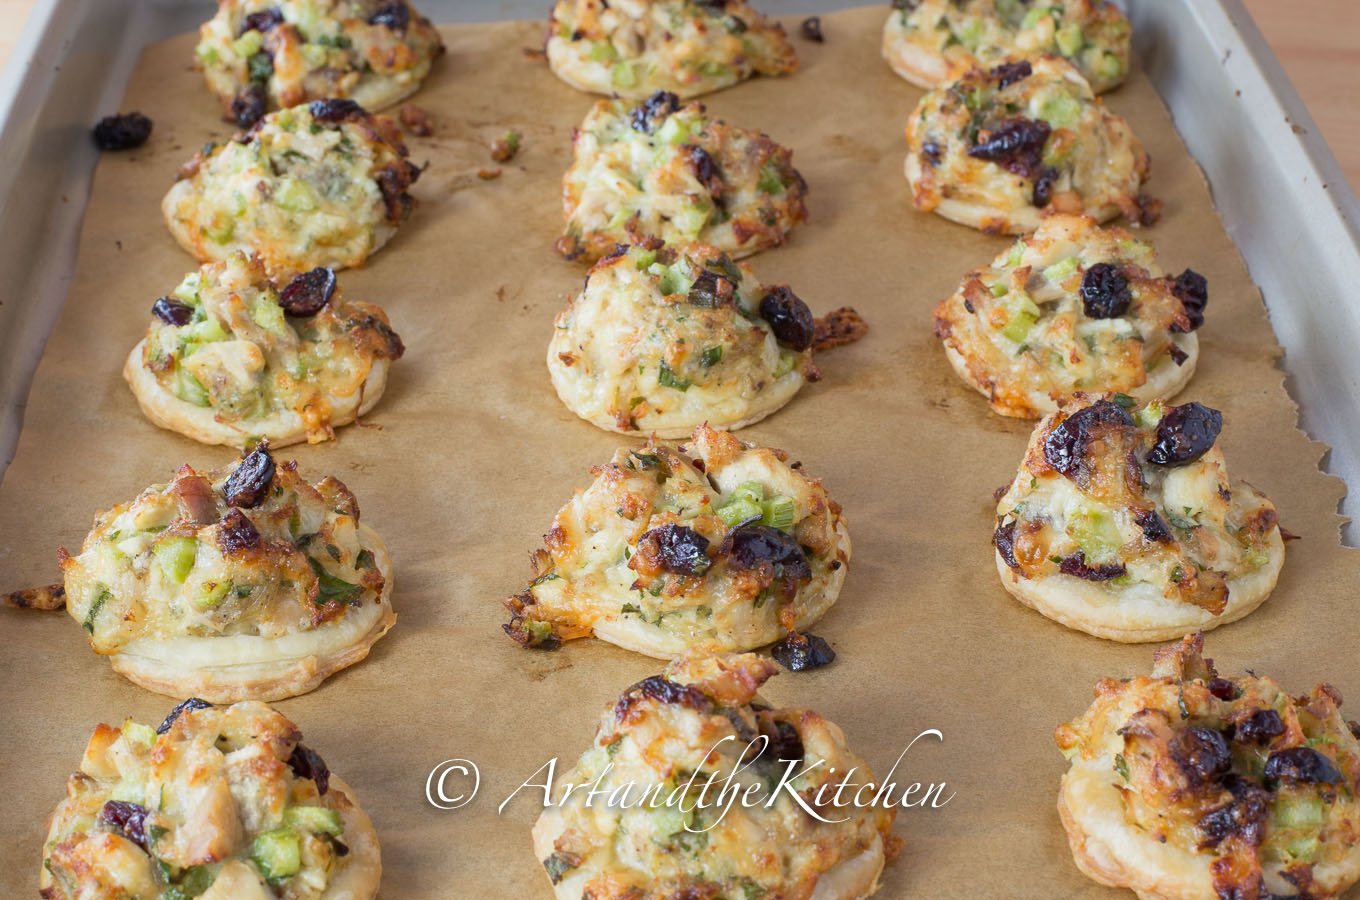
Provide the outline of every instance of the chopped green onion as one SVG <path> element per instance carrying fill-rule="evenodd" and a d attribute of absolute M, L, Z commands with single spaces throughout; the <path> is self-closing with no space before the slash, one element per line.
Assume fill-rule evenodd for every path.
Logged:
<path fill-rule="evenodd" d="M 723 356 L 723 345 L 715 345 L 704 350 L 701 356 L 701 363 L 704 368 L 710 368 L 719 362 Z"/>
<path fill-rule="evenodd" d="M 783 192 L 786 187 L 776 166 L 771 162 L 767 162 L 761 169 L 757 186 L 759 191 L 768 195 L 775 195 Z"/>
<path fill-rule="evenodd" d="M 659 385 L 682 391 L 686 391 L 691 386 L 691 382 L 680 377 L 673 371 L 667 363 L 663 360 L 660 364 L 657 380 Z"/>

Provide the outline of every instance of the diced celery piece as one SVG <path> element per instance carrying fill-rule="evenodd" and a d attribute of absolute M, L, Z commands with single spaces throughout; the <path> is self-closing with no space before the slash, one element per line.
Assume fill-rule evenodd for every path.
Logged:
<path fill-rule="evenodd" d="M 220 214 L 214 218 L 213 224 L 204 230 L 208 238 L 218 244 L 224 244 L 231 240 L 234 234 L 235 226 L 235 220 L 224 214 Z"/>
<path fill-rule="evenodd" d="M 1293 860 L 1307 862 L 1313 860 L 1320 846 L 1320 839 L 1316 834 L 1306 837 L 1298 838 L 1285 845 L 1284 850 Z"/>
<path fill-rule="evenodd" d="M 1047 267 L 1041 272 L 1047 280 L 1056 284 L 1066 281 L 1076 273 L 1078 266 L 1078 261 L 1076 257 L 1069 257 Z"/>
<path fill-rule="evenodd" d="M 792 371 L 796 363 L 797 357 L 792 351 L 781 349 L 779 362 L 773 374 L 773 377 L 780 378 Z"/>
<path fill-rule="evenodd" d="M 283 823 L 301 832 L 309 832 L 317 834 L 340 835 L 344 830 L 342 818 L 336 810 L 318 806 L 296 806 L 285 809 Z"/>
<path fill-rule="evenodd" d="M 1067 525 L 1067 532 L 1082 550 L 1088 562 L 1099 562 L 1115 556 L 1124 542 L 1117 525 L 1109 514 L 1101 510 L 1085 509 L 1071 516 Z"/>
<path fill-rule="evenodd" d="M 198 542 L 192 537 L 171 537 L 160 541 L 153 548 L 154 557 L 166 577 L 177 584 L 183 584 L 195 564 Z"/>
<path fill-rule="evenodd" d="M 315 210 L 317 206 L 316 196 L 311 187 L 299 179 L 293 178 L 284 178 L 272 197 L 277 205 L 290 212 L 305 212 Z"/>
<path fill-rule="evenodd" d="M 1056 93 L 1042 100 L 1038 110 L 1038 117 L 1049 123 L 1053 128 L 1071 128 L 1080 118 L 1082 111 L 1082 105 L 1077 98 L 1067 93 Z"/>
<path fill-rule="evenodd" d="M 990 290 L 993 297 L 998 298 L 1004 297 L 1009 291 L 1009 287 L 1003 282 L 997 282 L 991 285 Z"/>
<path fill-rule="evenodd" d="M 664 295 L 668 295 L 687 293 L 692 285 L 687 269 L 682 261 L 663 269 L 660 275 L 659 288 Z"/>
<path fill-rule="evenodd" d="M 1165 414 L 1165 406 L 1161 400 L 1153 400 L 1135 414 L 1135 420 L 1140 427 L 1148 428 L 1155 427 Z"/>
<path fill-rule="evenodd" d="M 150 726 L 135 721 L 131 719 L 126 719 L 121 728 L 124 739 L 131 743 L 139 744 L 148 748 L 154 744 L 156 736 L 155 730 Z"/>
<path fill-rule="evenodd" d="M 313 43 L 302 44 L 300 49 L 301 55 L 309 67 L 315 68 L 323 66 L 328 62 L 330 50 L 327 47 Z"/>
<path fill-rule="evenodd" d="M 1299 795 L 1281 795 L 1272 806 L 1273 823 L 1277 828 L 1286 829 L 1315 830 L 1323 824 L 1325 816 L 1322 800 L 1319 796 Z"/>
<path fill-rule="evenodd" d="M 781 175 L 773 163 L 768 162 L 762 167 L 759 177 L 757 186 L 760 191 L 768 195 L 775 195 L 783 192 L 785 188 Z"/>
<path fill-rule="evenodd" d="M 1113 54 L 1105 53 L 1097 66 L 1097 71 L 1100 76 L 1106 79 L 1112 80 L 1122 77 L 1125 71 L 1123 63 L 1119 57 Z"/>
<path fill-rule="evenodd" d="M 985 26 L 983 18 L 974 18 L 966 21 L 954 33 L 959 43 L 971 52 L 976 50 L 980 44 Z"/>
<path fill-rule="evenodd" d="M 260 51 L 263 44 L 263 35 L 259 30 L 252 29 L 247 31 L 234 41 L 232 47 L 233 51 L 238 57 L 247 58 Z"/>
<path fill-rule="evenodd" d="M 1039 24 L 1044 18 L 1049 16 L 1051 11 L 1046 7 L 1037 7 L 1030 10 L 1025 16 L 1020 25 L 1020 29 L 1025 30 L 1033 28 Z"/>
<path fill-rule="evenodd" d="M 796 520 L 796 503 L 791 497 L 779 496 L 763 504 L 762 524 L 785 531 L 789 530 L 794 524 Z"/>
<path fill-rule="evenodd" d="M 1065 57 L 1075 56 L 1083 47 L 1085 42 L 1081 25 L 1077 22 L 1068 22 L 1060 27 L 1055 34 L 1055 40 L 1060 53 Z"/>
<path fill-rule="evenodd" d="M 1037 321 L 1037 317 L 1023 310 L 1014 312 L 1002 331 L 1003 336 L 1018 345 L 1024 342 Z"/>
<path fill-rule="evenodd" d="M 175 393 L 179 398 L 197 406 L 206 407 L 210 406 L 210 398 L 208 393 L 201 383 L 187 370 L 182 367 L 176 367 Z"/>
<path fill-rule="evenodd" d="M 763 511 L 760 504 L 744 499 L 733 499 L 716 510 L 717 515 L 721 518 L 728 527 L 733 527 L 743 522 L 763 517 Z"/>
<path fill-rule="evenodd" d="M 301 867 L 301 841 L 299 835 L 290 828 L 281 828 L 258 835 L 252 843 L 249 856 L 264 877 L 271 882 L 278 882 L 297 874 Z"/>
<path fill-rule="evenodd" d="M 252 320 L 261 327 L 276 334 L 284 334 L 288 331 L 283 309 L 275 299 L 269 294 L 259 294 L 253 302 L 250 313 Z"/>
<path fill-rule="evenodd" d="M 205 582 L 194 602 L 199 609 L 209 609 L 216 606 L 226 597 L 232 586 L 230 581 L 224 580 L 219 582 Z"/>
<path fill-rule="evenodd" d="M 612 62 L 618 58 L 618 53 L 614 46 L 608 41 L 591 41 L 588 57 L 591 61 L 598 62 Z"/>
<path fill-rule="evenodd" d="M 684 143 L 689 139 L 690 133 L 687 123 L 675 115 L 670 115 L 657 130 L 656 134 L 658 141 L 664 144 L 674 146 Z"/>
<path fill-rule="evenodd" d="M 640 250 L 636 256 L 636 268 L 640 271 L 649 269 L 656 261 L 656 250 Z"/>
<path fill-rule="evenodd" d="M 1019 238 L 1011 247 L 1004 261 L 1005 267 L 1016 267 L 1021 264 L 1026 248 L 1026 244 L 1024 238 Z"/>
<path fill-rule="evenodd" d="M 638 78 L 633 61 L 622 61 L 614 65 L 611 70 L 611 82 L 615 87 L 627 89 L 636 86 Z"/>
<path fill-rule="evenodd" d="M 199 343 L 204 343 L 228 340 L 231 336 L 230 332 L 225 329 L 219 321 L 210 317 L 191 326 L 184 334 L 187 339 Z"/>
<path fill-rule="evenodd" d="M 206 43 L 200 43 L 195 50 L 197 57 L 206 65 L 214 65 L 220 61 L 220 54 L 216 48 Z"/>
<path fill-rule="evenodd" d="M 683 234 L 690 238 L 697 237 L 706 224 L 713 208 L 710 204 L 703 202 L 698 202 L 687 206 L 673 215 L 671 221 Z"/>

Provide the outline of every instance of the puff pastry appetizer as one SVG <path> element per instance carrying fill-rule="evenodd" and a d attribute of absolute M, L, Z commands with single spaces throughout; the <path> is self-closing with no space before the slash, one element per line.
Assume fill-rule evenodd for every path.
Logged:
<path fill-rule="evenodd" d="M 806 304 L 786 286 L 762 286 L 747 266 L 734 263 L 727 254 L 705 245 L 662 246 L 657 242 L 628 248 L 592 267 L 582 291 L 557 317 L 547 359 L 554 387 L 568 408 L 595 426 L 622 433 L 640 430 L 666 438 L 682 439 L 703 423 L 734 430 L 764 418 L 784 406 L 805 383 L 821 377 L 812 357 L 817 325 Z"/>
<path fill-rule="evenodd" d="M 545 45 L 547 59 L 552 72 L 569 85 L 586 92 L 640 99 L 662 89 L 688 98 L 723 89 L 757 75 L 783 76 L 797 70 L 798 59 L 781 26 L 771 21 L 741 0 L 718 2 L 690 0 L 557 0 L 551 11 Z"/>
<path fill-rule="evenodd" d="M 1249 484 L 1229 477 L 1224 457 L 1216 442 L 1222 426 L 1222 414 L 1195 402 L 1167 407 L 1158 400 L 1140 408 L 1126 394 L 1098 399 L 1080 396 L 1041 422 L 1031 437 L 1023 465 L 997 505 L 998 522 L 993 538 L 997 568 L 1005 588 L 1021 602 L 1068 627 L 1124 643 L 1166 640 L 1240 619 L 1258 607 L 1274 588 L 1285 554 L 1275 506 Z"/>
<path fill-rule="evenodd" d="M 595 483 L 577 495 L 558 513 L 541 549 L 532 554 L 533 579 L 527 590 L 505 602 L 513 615 L 504 630 L 524 647 L 555 650 L 563 641 L 591 635 L 639 653 L 665 658 L 687 653 L 747 650 L 770 643 L 815 622 L 837 601 L 850 557 L 850 537 L 840 509 L 819 483 L 788 463 L 784 452 L 745 444 L 729 433 L 700 425 L 688 447 L 672 448 L 653 440 L 643 447 L 619 449 L 609 464 L 596 469 Z"/>
<path fill-rule="evenodd" d="M 332 673 L 361 661 L 396 620 L 391 606 L 392 566 L 382 539 L 360 519 L 357 501 L 345 485 L 331 475 L 310 486 L 289 461 L 277 465 L 263 443 L 229 468 L 204 474 L 182 465 L 171 483 L 151 486 L 134 500 L 99 514 L 78 556 L 61 551 L 68 613 L 87 630 L 93 650 L 110 657 L 114 670 L 147 689 L 174 696 L 194 695 L 215 702 L 282 699 L 311 691 Z"/>
<path fill-rule="evenodd" d="M 573 163 L 562 180 L 566 230 L 556 247 L 565 257 L 593 261 L 611 252 L 617 244 L 657 238 L 670 242 L 702 241 L 739 258 L 782 244 L 793 227 L 807 220 L 805 181 L 792 164 L 792 153 L 763 134 L 734 127 L 709 115 L 702 103 L 681 104 L 674 93 L 658 92 L 641 104 L 600 100 L 573 134 Z"/>
<path fill-rule="evenodd" d="M 128 719 L 118 728 L 102 724 L 95 729 L 78 769 L 67 781 L 67 795 L 54 812 L 44 849 L 39 888 L 46 900 L 81 900 L 139 898 L 222 900 L 368 900 L 376 895 L 382 871 L 378 837 L 351 788 L 330 772 L 320 756 L 300 742 L 303 735 L 289 719 L 260 702 L 244 702 L 220 709 L 193 697 L 176 706 L 157 728 Z"/>
<path fill-rule="evenodd" d="M 883 29 L 882 54 L 899 76 L 925 89 L 945 86 L 975 68 L 994 66 L 1013 58 L 1037 59 L 1046 55 L 1062 56 L 1073 64 L 1098 94 L 1122 84 L 1129 69 L 1131 27 L 1125 14 L 1109 0 L 1052 0 L 1041 5 L 1022 0 L 894 0 L 892 11 Z"/>
<path fill-rule="evenodd" d="M 1156 219 L 1157 203 L 1139 195 L 1149 173 L 1149 157 L 1125 120 L 1107 110 L 1077 70 L 1061 59 L 1048 58 L 1007 63 L 987 71 L 974 70 L 946 88 L 932 90 L 923 97 L 908 120 L 905 172 L 916 208 L 989 233 L 1021 234 L 1037 228 L 1045 212 L 1085 213 L 1103 222 L 1123 213 L 1134 223 L 1145 224 Z"/>
<path fill-rule="evenodd" d="M 246 129 L 268 111 L 319 99 L 348 98 L 373 111 L 391 105 L 415 92 L 445 48 L 435 27 L 405 0 L 218 0 L 218 13 L 201 26 L 195 61 L 232 120 Z"/>
<path fill-rule="evenodd" d="M 935 331 L 953 368 L 965 382 L 987 397 L 994 413 L 1032 419 L 1051 412 L 1077 392 L 1122 392 L 1141 402 L 1172 397 L 1184 387 L 1195 370 L 1199 352 L 1196 331 L 1203 323 L 1208 296 L 1207 280 L 1189 268 L 1176 277 L 1164 275 L 1152 248 L 1119 228 L 1102 229 L 1089 217 L 1058 214 L 1044 219 L 1037 230 L 998 256 L 988 268 L 968 274 L 955 294 L 936 307 Z"/>
<path fill-rule="evenodd" d="M 1266 900 L 1335 898 L 1360 879 L 1360 745 L 1356 723 L 1342 719 L 1340 694 L 1328 684 L 1319 684 L 1307 695 L 1292 697 L 1272 679 L 1251 673 L 1224 679 L 1202 655 L 1202 634 L 1156 652 L 1151 676 L 1100 680 L 1093 704 L 1083 715 L 1057 729 L 1056 743 L 1072 764 L 1061 783 L 1058 806 L 1079 869 L 1101 884 L 1132 889 L 1144 900 Z"/>
<path fill-rule="evenodd" d="M 896 811 L 876 806 L 839 808 L 822 818 L 845 820 L 826 824 L 809 814 L 786 792 L 792 789 L 809 798 L 831 790 L 850 771 L 856 784 L 873 783 L 872 771 L 848 747 L 841 729 L 811 710 L 773 709 L 755 693 L 776 670 L 773 664 L 753 654 L 684 659 L 633 686 L 605 709 L 593 743 L 563 781 L 619 792 L 630 786 L 635 795 L 631 806 L 584 802 L 582 791 L 545 810 L 533 828 L 534 849 L 561 900 L 658 900 L 682 897 L 776 897 L 791 900 L 850 900 L 874 894 L 883 865 L 900 851 L 900 841 L 890 833 Z M 711 791 L 705 803 L 698 790 L 712 777 L 718 785 L 731 773 L 739 785 L 753 789 L 751 804 L 718 805 Z M 660 796 L 653 805 L 639 804 L 635 797 L 646 790 Z M 787 782 L 787 774 L 812 770 Z"/>
<path fill-rule="evenodd" d="M 240 447 L 262 437 L 276 447 L 304 440 L 314 444 L 334 437 L 334 427 L 351 423 L 374 407 L 385 388 L 389 363 L 404 354 L 403 344 L 379 306 L 342 299 L 333 270 L 321 268 L 290 277 L 272 279 L 259 258 L 235 252 L 225 262 L 208 264 L 185 278 L 171 295 L 155 300 L 148 336 L 137 344 L 125 362 L 124 375 L 145 414 L 154 423 L 202 442 Z"/>
<path fill-rule="evenodd" d="M 222 144 L 208 145 L 185 165 L 161 205 L 169 230 L 182 247 L 202 262 L 221 261 L 236 251 L 259 254 L 272 270 L 303 271 L 322 266 L 336 269 L 360 265 L 390 239 L 415 205 L 408 189 L 420 175 L 390 118 L 372 116 L 352 100 L 329 99 L 270 113 L 249 130 Z"/>

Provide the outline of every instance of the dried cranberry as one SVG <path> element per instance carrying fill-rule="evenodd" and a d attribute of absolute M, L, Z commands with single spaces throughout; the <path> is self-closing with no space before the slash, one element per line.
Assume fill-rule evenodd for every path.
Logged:
<path fill-rule="evenodd" d="M 821 21 L 819 16 L 811 16 L 801 22 L 800 29 L 802 37 L 810 41 L 823 44 L 825 40 L 821 25 Z"/>
<path fill-rule="evenodd" d="M 1044 440 L 1043 449 L 1045 460 L 1053 469 L 1070 478 L 1076 477 L 1081 470 L 1085 456 L 1091 442 L 1101 433 L 1109 430 L 1132 427 L 1134 421 L 1126 410 L 1111 401 L 1103 399 L 1068 416 L 1051 429 Z"/>
<path fill-rule="evenodd" d="M 405 2 L 393 2 L 382 5 L 368 20 L 368 24 L 385 26 L 393 30 L 400 31 L 406 29 L 409 23 L 410 15 L 410 10 Z"/>
<path fill-rule="evenodd" d="M 1231 701 L 1236 699 L 1240 694 L 1234 684 L 1229 680 L 1217 677 L 1213 677 L 1206 683 L 1206 687 L 1213 696 L 1224 701 Z"/>
<path fill-rule="evenodd" d="M 244 17 L 237 37 L 251 31 L 268 32 L 278 25 L 284 23 L 284 18 L 280 10 L 276 8 L 271 8 L 251 13 Z"/>
<path fill-rule="evenodd" d="M 1355 720 L 1348 720 L 1347 725 L 1352 735 L 1358 739 L 1360 739 L 1360 723 Z"/>
<path fill-rule="evenodd" d="M 1223 779 L 1233 798 L 1226 804 L 1204 814 L 1198 822 L 1198 827 L 1204 837 L 1201 848 L 1214 847 L 1230 836 L 1239 836 L 1250 846 L 1258 846 L 1264 836 L 1264 826 L 1271 804 L 1270 795 L 1259 786 L 1235 776 Z"/>
<path fill-rule="evenodd" d="M 999 521 L 993 535 L 993 544 L 995 548 L 1009 567 L 1017 571 L 1021 568 L 1014 554 L 1014 543 L 1016 524 L 1015 520 L 1008 523 Z"/>
<path fill-rule="evenodd" d="M 1178 367 L 1183 365 L 1189 358 L 1188 354 L 1177 345 L 1173 343 L 1168 346 L 1168 354 L 1173 361 Z"/>
<path fill-rule="evenodd" d="M 943 148 L 937 141 L 929 140 L 923 143 L 921 153 L 932 167 L 939 165 L 942 159 L 943 153 Z"/>
<path fill-rule="evenodd" d="M 156 734 L 164 734 L 168 732 L 175 722 L 183 713 L 208 708 L 212 708 L 213 704 L 196 697 L 191 697 L 178 704 L 174 707 L 156 730 Z"/>
<path fill-rule="evenodd" d="M 233 99 L 230 112 L 233 120 L 240 128 L 249 128 L 257 123 L 265 114 L 267 107 L 267 93 L 265 87 L 259 84 L 251 84 L 246 87 Z"/>
<path fill-rule="evenodd" d="M 174 326 L 182 326 L 187 324 L 192 320 L 194 313 L 193 308 L 175 299 L 168 297 L 161 297 L 156 300 L 151 309 L 152 314 L 166 324 Z"/>
<path fill-rule="evenodd" d="M 630 687 L 616 703 L 614 711 L 616 719 L 621 720 L 626 718 L 637 703 L 644 699 L 650 699 L 663 704 L 684 706 L 696 710 L 708 710 L 712 705 L 712 701 L 698 689 L 692 686 L 673 682 L 661 675 L 653 675 Z"/>
<path fill-rule="evenodd" d="M 735 294 L 735 285 L 722 275 L 706 269 L 697 276 L 691 287 L 688 298 L 690 304 L 708 308 L 717 308 L 730 303 Z"/>
<path fill-rule="evenodd" d="M 920 0 L 892 0 L 891 5 L 893 9 L 901 11 L 913 11 L 919 6 Z"/>
<path fill-rule="evenodd" d="M 1343 777 L 1341 773 L 1330 759 L 1316 750 L 1308 747 L 1294 747 L 1272 752 L 1265 765 L 1264 774 L 1268 780 L 1290 782 L 1302 784 L 1335 784 L 1341 782 Z"/>
<path fill-rule="evenodd" d="M 325 267 L 318 267 L 294 277 L 280 293 L 278 302 L 287 314 L 297 317 L 307 317 L 315 315 L 330 301 L 336 286 L 336 276 L 332 269 Z"/>
<path fill-rule="evenodd" d="M 1199 459 L 1212 448 L 1222 430 L 1222 415 L 1220 411 L 1204 406 L 1196 401 L 1169 409 L 1157 426 L 1156 441 L 1147 456 L 1147 462 L 1161 466 L 1180 466 Z"/>
<path fill-rule="evenodd" d="M 720 198 L 724 192 L 724 183 L 720 172 L 716 163 L 708 153 L 701 147 L 687 144 L 681 147 L 696 178 L 714 198 Z"/>
<path fill-rule="evenodd" d="M 1140 510 L 1135 513 L 1135 520 L 1141 529 L 1144 537 L 1149 541 L 1156 543 L 1170 543 L 1173 539 L 1169 527 L 1163 518 L 1154 510 Z"/>
<path fill-rule="evenodd" d="M 726 543 L 731 565 L 740 570 L 757 570 L 767 566 L 773 567 L 776 577 L 804 580 L 811 578 L 811 569 L 802 548 L 792 536 L 776 528 L 755 524 L 748 524 L 735 529 L 728 536 Z"/>
<path fill-rule="evenodd" d="M 1237 722 L 1234 732 L 1234 740 L 1240 743 L 1265 744 L 1284 733 L 1286 727 L 1279 713 L 1272 709 L 1265 708 L 1253 711 L 1249 716 Z"/>
<path fill-rule="evenodd" d="M 664 570 L 677 574 L 686 575 L 701 574 L 709 568 L 710 562 L 707 552 L 710 541 L 689 527 L 672 524 L 668 524 L 645 532 L 640 541 L 639 553 L 655 558 Z"/>
<path fill-rule="evenodd" d="M 150 136 L 153 125 L 152 120 L 138 111 L 105 117 L 98 122 L 92 132 L 94 141 L 100 150 L 113 151 L 132 149 L 143 145 Z"/>
<path fill-rule="evenodd" d="M 145 807 L 135 803 L 115 800 L 110 800 L 104 804 L 97 816 L 97 823 L 110 826 L 127 838 L 145 850 L 149 850 L 149 842 L 146 830 L 146 820 L 150 811 Z"/>
<path fill-rule="evenodd" d="M 238 509 L 232 508 L 219 524 L 221 548 L 229 553 L 247 550 L 258 546 L 261 536 L 249 518 Z"/>
<path fill-rule="evenodd" d="M 407 218 L 414 206 L 414 201 L 406 189 L 418 180 L 421 170 L 406 160 L 383 168 L 374 173 L 373 177 L 381 192 L 388 221 L 394 224 L 399 224 Z"/>
<path fill-rule="evenodd" d="M 315 783 L 318 793 L 324 795 L 328 792 L 330 773 L 326 764 L 319 754 L 299 742 L 295 747 L 287 763 L 296 777 L 311 780 Z"/>
<path fill-rule="evenodd" d="M 777 340 L 800 352 L 811 347 L 815 338 L 815 319 L 807 306 L 789 287 L 780 285 L 770 289 L 760 301 L 759 310 L 761 317 L 766 320 Z"/>
<path fill-rule="evenodd" d="M 1172 292 L 1181 301 L 1190 323 L 1190 331 L 1197 329 L 1204 323 L 1204 311 L 1208 301 L 1208 287 L 1206 278 L 1193 270 L 1187 268 L 1172 281 Z M 1183 329 L 1173 326 L 1172 331 L 1183 331 Z"/>
<path fill-rule="evenodd" d="M 997 90 L 1003 90 L 1012 84 L 1029 77 L 1032 73 L 1032 67 L 1029 61 L 1022 61 L 1004 63 L 990 70 L 989 77 L 998 81 Z"/>
<path fill-rule="evenodd" d="M 761 751 L 754 759 L 759 760 L 765 759 L 787 762 L 794 761 L 801 762 L 804 757 L 805 749 L 798 730 L 790 723 L 782 720 L 774 720 L 762 733 L 766 739 Z"/>
<path fill-rule="evenodd" d="M 261 441 L 250 453 L 246 455 L 224 482 L 223 492 L 228 505 L 248 509 L 258 505 L 265 499 L 268 488 L 275 474 L 275 465 L 266 442 Z"/>
<path fill-rule="evenodd" d="M 1032 193 L 1031 201 L 1034 206 L 1041 209 L 1047 207 L 1052 199 L 1052 188 L 1060 174 L 1056 168 L 1050 167 L 1044 167 L 1037 176 Z"/>
<path fill-rule="evenodd" d="M 817 668 L 830 664 L 836 657 L 835 652 L 825 640 L 818 636 L 792 632 L 784 638 L 774 644 L 771 649 L 771 655 L 779 664 L 791 671 L 800 671 Z"/>
<path fill-rule="evenodd" d="M 1024 177 L 1033 177 L 1040 169 L 1043 148 L 1051 132 L 1051 128 L 1046 121 L 1023 118 L 1014 118 L 1003 122 L 989 132 L 987 138 L 969 149 L 968 156 L 999 164 L 1008 171 Z"/>
<path fill-rule="evenodd" d="M 335 123 L 343 122 L 353 118 L 363 117 L 367 115 L 366 111 L 354 100 L 343 98 L 331 98 L 311 101 L 308 108 L 311 116 L 317 122 Z"/>
<path fill-rule="evenodd" d="M 1095 566 L 1088 565 L 1083 551 L 1079 551 L 1064 558 L 1059 565 L 1059 571 L 1063 574 L 1097 582 L 1109 581 L 1124 576 L 1127 572 L 1126 567 L 1121 563 L 1100 564 Z"/>
<path fill-rule="evenodd" d="M 1108 319 L 1123 315 L 1132 303 L 1132 297 L 1128 280 L 1114 265 L 1107 263 L 1098 263 L 1088 268 L 1082 279 L 1081 294 L 1085 316 L 1095 319 Z"/>
<path fill-rule="evenodd" d="M 659 124 L 672 113 L 679 109 L 679 98 L 674 93 L 659 90 L 630 111 L 630 124 L 633 129 L 648 134 L 652 133 Z"/>
<path fill-rule="evenodd" d="M 1172 758 L 1192 786 L 1203 786 L 1231 771 L 1232 758 L 1228 743 L 1221 733 L 1213 729 L 1199 726 L 1191 726 L 1178 731 L 1170 742 L 1169 751 Z"/>

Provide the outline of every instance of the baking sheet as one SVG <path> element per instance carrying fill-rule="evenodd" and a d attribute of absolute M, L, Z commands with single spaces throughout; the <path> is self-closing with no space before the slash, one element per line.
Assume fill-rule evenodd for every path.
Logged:
<path fill-rule="evenodd" d="M 525 792 L 498 813 L 500 802 L 555 755 L 565 769 L 589 742 L 599 709 L 659 664 L 593 640 L 552 654 L 525 653 L 501 634 L 501 598 L 524 586 L 528 556 L 556 510 L 622 440 L 579 421 L 556 401 L 542 362 L 553 316 L 583 274 L 549 250 L 560 224 L 559 179 L 568 162 L 570 132 L 593 100 L 564 86 L 520 50 L 540 42 L 539 22 L 445 28 L 450 53 L 415 100 L 436 116 L 436 136 L 410 140 L 414 159 L 432 164 L 415 191 L 423 203 L 407 227 L 363 269 L 340 275 L 347 296 L 384 303 L 409 347 L 368 427 L 343 429 L 334 444 L 281 450 L 314 479 L 334 472 L 357 493 L 366 520 L 385 535 L 396 563 L 398 625 L 367 660 L 307 696 L 277 704 L 359 794 L 383 838 L 385 897 L 529 897 L 549 894 L 528 842 L 537 802 Z M 717 114 L 788 144 L 811 187 L 811 220 L 785 247 L 752 260 L 763 281 L 790 283 L 816 312 L 851 303 L 871 322 L 869 338 L 823 358 L 824 380 L 742 437 L 791 450 L 845 507 L 856 549 L 841 601 L 816 628 L 841 654 L 828 669 L 776 678 L 764 693 L 777 704 L 814 707 L 834 721 L 881 774 L 922 729 L 940 728 L 944 745 L 917 742 L 903 765 L 911 781 L 947 782 L 956 797 L 942 809 L 904 811 L 897 820 L 907 851 L 885 875 L 883 896 L 1108 896 L 1074 870 L 1052 803 L 1063 764 L 1051 742 L 1052 727 L 1083 710 L 1098 676 L 1146 671 L 1152 647 L 1122 647 L 1070 632 L 1015 604 L 999 585 L 991 565 L 992 489 L 1014 474 L 1030 425 L 995 418 L 953 375 L 930 332 L 933 304 L 1007 243 L 910 210 L 900 129 L 920 92 L 891 74 L 876 54 L 882 7 L 824 16 L 825 45 L 796 40 L 805 68 L 791 79 L 755 81 L 706 100 Z M 124 107 L 146 110 L 158 123 L 147 148 L 100 162 L 71 292 L 36 377 L 17 456 L 0 489 L 0 570 L 14 587 L 54 580 L 56 546 L 78 547 L 96 511 L 128 499 L 184 462 L 214 467 L 232 455 L 150 427 L 118 375 L 123 357 L 145 329 L 147 306 L 193 266 L 159 224 L 158 203 L 179 164 L 203 141 L 229 132 L 190 64 L 191 37 L 150 46 L 132 80 Z M 1360 557 L 1338 545 L 1340 482 L 1316 470 L 1323 448 L 1298 432 L 1263 307 L 1154 91 L 1141 75 L 1107 101 L 1130 119 L 1154 158 L 1151 190 L 1167 201 L 1164 221 L 1146 232 L 1170 272 L 1189 265 L 1208 276 L 1212 294 L 1199 371 L 1186 395 L 1224 410 L 1229 466 L 1274 498 L 1295 541 L 1276 595 L 1250 618 L 1211 635 L 1208 650 L 1226 668 L 1268 671 L 1297 693 L 1326 678 L 1351 695 L 1360 685 L 1348 660 L 1360 631 L 1348 604 Z M 33 894 L 45 822 L 96 721 L 158 721 L 173 703 L 118 679 L 68 616 L 3 611 L 0 671 L 9 689 L 0 702 L 0 788 L 8 801 L 0 881 L 4 897 Z M 479 795 L 460 810 L 436 811 L 423 798 L 429 770 L 455 756 L 480 766 Z M 468 177 L 491 164 L 484 145 L 511 127 L 524 134 L 522 152 L 494 182 Z"/>

